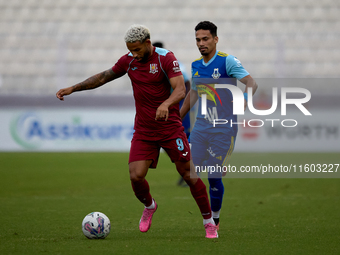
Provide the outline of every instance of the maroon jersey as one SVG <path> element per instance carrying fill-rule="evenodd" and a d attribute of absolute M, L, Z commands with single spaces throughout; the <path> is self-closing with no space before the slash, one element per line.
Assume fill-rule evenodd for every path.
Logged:
<path fill-rule="evenodd" d="M 160 137 L 174 132 L 174 130 L 183 127 L 179 113 L 179 104 L 172 105 L 169 109 L 169 113 L 168 120 L 155 120 L 157 108 L 170 96 L 171 92 L 170 78 L 182 75 L 177 60 L 172 52 L 161 48 L 155 48 L 154 46 L 153 53 L 146 62 L 139 62 L 134 59 L 131 53 L 122 56 L 112 68 L 115 73 L 120 76 L 127 73 L 129 76 L 132 84 L 136 110 L 134 130 L 140 135 L 147 137 L 147 139 Z"/>

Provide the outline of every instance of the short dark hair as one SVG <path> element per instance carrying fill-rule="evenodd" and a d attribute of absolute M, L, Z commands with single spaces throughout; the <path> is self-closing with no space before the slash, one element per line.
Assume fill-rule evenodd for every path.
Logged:
<path fill-rule="evenodd" d="M 217 36 L 217 26 L 211 22 L 209 21 L 202 21 L 198 23 L 195 28 L 195 31 L 197 31 L 201 29 L 204 30 L 209 30 L 213 37 Z"/>
<path fill-rule="evenodd" d="M 156 42 L 155 43 L 154 41 L 153 46 L 161 48 L 163 48 L 163 43 L 159 41 Z"/>

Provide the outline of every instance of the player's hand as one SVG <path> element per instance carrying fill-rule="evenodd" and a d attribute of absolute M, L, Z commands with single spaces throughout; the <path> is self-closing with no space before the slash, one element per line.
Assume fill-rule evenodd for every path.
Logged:
<path fill-rule="evenodd" d="M 155 120 L 164 119 L 166 121 L 167 121 L 169 113 L 168 106 L 167 106 L 163 103 L 157 108 Z"/>
<path fill-rule="evenodd" d="M 72 93 L 72 88 L 70 87 L 68 88 L 60 89 L 56 94 L 56 96 L 59 100 L 64 101 L 64 96 L 69 95 Z"/>

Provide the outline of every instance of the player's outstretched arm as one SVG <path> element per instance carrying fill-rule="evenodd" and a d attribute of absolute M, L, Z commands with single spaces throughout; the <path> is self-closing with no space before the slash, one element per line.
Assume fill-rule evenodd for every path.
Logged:
<path fill-rule="evenodd" d="M 196 90 L 190 89 L 186 97 L 180 110 L 180 115 L 181 119 L 183 119 L 189 111 L 191 108 L 196 102 L 198 98 L 198 95 Z"/>
<path fill-rule="evenodd" d="M 155 120 L 161 119 L 165 119 L 165 121 L 167 121 L 169 112 L 168 108 L 173 105 L 179 102 L 185 97 L 186 91 L 183 75 L 179 75 L 170 79 L 170 83 L 172 88 L 173 88 L 173 91 L 168 99 L 163 102 L 158 108 L 157 108 Z"/>
<path fill-rule="evenodd" d="M 254 79 L 249 75 L 245 76 L 244 78 L 240 79 L 241 82 L 246 85 L 245 92 L 246 94 L 248 90 L 248 88 L 252 88 L 252 95 L 254 95 L 258 87 L 258 86 Z M 245 108 L 246 110 L 247 103 L 246 99 L 245 102 Z"/>
<path fill-rule="evenodd" d="M 61 89 L 56 93 L 57 98 L 63 101 L 65 96 L 72 94 L 74 92 L 78 91 L 94 89 L 99 87 L 110 81 L 111 81 L 118 77 L 113 71 L 111 68 L 107 70 L 90 77 L 84 81 L 73 86 Z"/>

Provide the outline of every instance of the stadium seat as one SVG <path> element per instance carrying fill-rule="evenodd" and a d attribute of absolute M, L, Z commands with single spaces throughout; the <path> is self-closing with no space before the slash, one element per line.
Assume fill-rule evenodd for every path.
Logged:
<path fill-rule="evenodd" d="M 190 70 L 191 61 L 200 56 L 195 44 L 194 28 L 199 20 L 211 20 L 217 24 L 219 39 L 218 50 L 237 56 L 255 77 L 328 77 L 326 76 L 339 77 L 340 48 L 340 25 L 339 21 L 340 9 L 337 0 L 289 0 L 285 1 L 277 0 L 270 1 L 262 0 L 215 1 L 193 0 L 156 1 L 152 0 L 138 1 L 131 0 L 119 1 L 93 0 L 57 0 L 25 0 L 0 0 L 0 73 L 2 81 L 0 89 L 1 94 L 13 94 L 25 92 L 29 94 L 50 93 L 56 89 L 61 80 L 71 84 L 114 64 L 120 56 L 127 52 L 123 37 L 127 28 L 134 23 L 143 23 L 151 29 L 152 41 L 159 40 L 165 42 L 165 47 L 173 51 L 178 59 Z M 124 78 L 117 82 L 116 93 L 130 93 L 131 87 L 128 79 Z M 98 94 L 105 94 L 114 91 L 105 89 L 94 92 Z M 319 62 L 313 62 L 315 58 Z"/>

